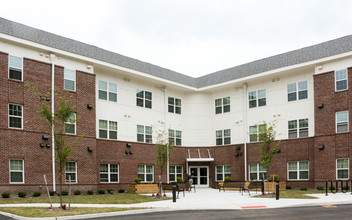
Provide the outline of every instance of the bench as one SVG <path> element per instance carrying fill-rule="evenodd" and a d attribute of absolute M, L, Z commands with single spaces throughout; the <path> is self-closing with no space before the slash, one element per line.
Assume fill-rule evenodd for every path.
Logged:
<path fill-rule="evenodd" d="M 177 182 L 176 184 L 179 190 L 184 192 L 185 190 L 190 191 L 191 191 L 192 187 L 194 190 L 194 192 L 196 192 L 195 185 L 190 185 L 189 183 L 185 182 Z"/>
<path fill-rule="evenodd" d="M 241 192 L 243 187 L 245 183 L 245 181 L 226 181 L 221 185 L 222 184 L 218 184 L 219 192 L 220 192 L 222 188 L 224 192 L 225 190 L 226 189 L 230 189 L 228 188 L 237 189 L 240 191 L 238 192 Z"/>
<path fill-rule="evenodd" d="M 257 181 L 253 182 L 250 182 L 245 185 L 244 186 L 242 189 L 242 196 L 244 191 L 248 191 L 248 192 L 250 196 L 250 190 L 254 190 L 255 188 L 257 194 L 257 190 L 260 189 L 261 192 L 262 190 L 263 182 L 261 181 Z"/>
<path fill-rule="evenodd" d="M 172 191 L 173 185 L 170 183 L 162 183 L 161 186 L 161 188 L 164 194 L 165 194 L 165 191 L 170 190 L 168 191 Z M 176 189 L 177 191 L 177 186 Z"/>

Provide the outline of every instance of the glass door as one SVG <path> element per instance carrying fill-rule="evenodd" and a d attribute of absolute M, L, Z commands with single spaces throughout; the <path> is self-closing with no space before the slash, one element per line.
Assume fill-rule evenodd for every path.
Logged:
<path fill-rule="evenodd" d="M 192 177 L 193 180 L 193 184 L 198 187 L 208 187 L 209 185 L 209 176 L 208 167 L 190 167 L 190 173 Z"/>

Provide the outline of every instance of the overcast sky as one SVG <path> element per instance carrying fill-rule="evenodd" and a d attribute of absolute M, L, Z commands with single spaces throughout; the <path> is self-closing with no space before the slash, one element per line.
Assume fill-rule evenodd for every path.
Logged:
<path fill-rule="evenodd" d="M 44 0 L 8 0 L 1 2 L 0 9 L 1 17 L 109 50 L 185 74 L 196 77 L 263 58 L 352 34 L 352 0 L 243 0 L 143 0 L 62 0 L 58 1 Z"/>

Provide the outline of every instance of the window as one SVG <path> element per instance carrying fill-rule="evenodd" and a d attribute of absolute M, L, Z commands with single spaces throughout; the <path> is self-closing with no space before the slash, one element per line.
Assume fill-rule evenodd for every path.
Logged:
<path fill-rule="evenodd" d="M 69 181 L 69 177 L 71 177 L 71 183 L 77 183 L 77 162 L 66 162 L 65 172 L 66 176 L 66 183 L 70 182 Z"/>
<path fill-rule="evenodd" d="M 229 165 L 223 165 L 219 166 L 216 166 L 216 181 L 224 181 L 227 176 L 231 177 L 231 166 Z"/>
<path fill-rule="evenodd" d="M 348 74 L 347 73 L 347 69 L 343 69 L 345 70 L 341 70 L 335 71 L 335 89 L 336 91 L 340 91 L 347 90 L 348 88 L 347 78 Z"/>
<path fill-rule="evenodd" d="M 100 120 L 99 121 L 99 138 L 112 139 L 116 140 L 117 138 L 118 123 L 114 121 Z"/>
<path fill-rule="evenodd" d="M 22 81 L 23 77 L 22 72 L 23 74 L 23 58 L 10 55 L 9 56 L 9 78 L 12 79 L 18 80 Z"/>
<path fill-rule="evenodd" d="M 66 123 L 65 121 L 65 133 L 68 134 L 76 134 L 76 113 L 72 113 L 70 117 Z"/>
<path fill-rule="evenodd" d="M 307 81 L 303 81 L 301 82 L 288 84 L 287 87 L 288 97 L 288 101 L 296 101 L 298 96 L 298 100 L 307 99 L 308 97 L 308 88 Z M 297 83 L 298 85 L 298 90 L 297 87 Z"/>
<path fill-rule="evenodd" d="M 348 132 L 349 128 L 348 121 L 348 111 L 339 111 L 341 112 L 336 112 L 336 131 L 337 133 L 342 132 Z"/>
<path fill-rule="evenodd" d="M 153 182 L 154 180 L 153 169 L 153 165 L 138 165 L 138 178 L 142 179 L 142 182 Z"/>
<path fill-rule="evenodd" d="M 262 90 L 261 90 L 249 92 L 249 108 L 253 108 L 259 106 L 257 107 L 266 106 L 266 90 L 264 89 Z"/>
<path fill-rule="evenodd" d="M 249 174 L 250 180 L 262 180 L 267 178 L 267 173 L 265 169 L 262 164 L 250 164 L 249 167 Z"/>
<path fill-rule="evenodd" d="M 179 146 L 183 145 L 182 144 L 182 132 L 178 130 L 173 130 L 169 129 L 169 141 L 173 144 Z"/>
<path fill-rule="evenodd" d="M 109 83 L 104 81 L 99 80 L 99 89 L 98 93 L 99 99 L 113 101 L 113 102 L 117 102 L 117 84 L 113 83 Z"/>
<path fill-rule="evenodd" d="M 179 177 L 183 178 L 182 173 L 182 166 L 170 166 L 169 169 L 169 178 L 170 182 L 175 182 L 177 181 L 177 177 Z"/>
<path fill-rule="evenodd" d="M 291 180 L 308 180 L 309 178 L 309 165 L 308 161 L 303 161 L 299 162 L 288 162 L 288 179 Z"/>
<path fill-rule="evenodd" d="M 119 164 L 100 164 L 100 182 L 109 182 L 107 183 L 115 182 L 119 182 Z"/>
<path fill-rule="evenodd" d="M 216 145 L 226 145 L 231 144 L 231 131 L 230 129 L 227 129 L 223 130 L 217 130 L 216 133 Z"/>
<path fill-rule="evenodd" d="M 152 143 L 152 127 L 150 126 L 137 125 L 137 141 L 139 142 Z"/>
<path fill-rule="evenodd" d="M 181 114 L 181 99 L 170 97 L 168 97 L 168 112 L 172 113 Z"/>
<path fill-rule="evenodd" d="M 152 108 L 152 93 L 147 91 L 139 90 L 137 88 L 136 97 L 136 102 L 137 106 L 148 108 Z"/>
<path fill-rule="evenodd" d="M 24 183 L 24 171 L 23 160 L 21 159 L 10 159 L 10 183 Z"/>
<path fill-rule="evenodd" d="M 335 178 L 340 179 L 348 179 L 349 177 L 349 159 L 337 159 L 336 162 L 336 169 L 337 177 Z"/>
<path fill-rule="evenodd" d="M 66 90 L 75 91 L 76 72 L 74 70 L 68 69 L 65 68 L 64 71 L 64 89 Z"/>
<path fill-rule="evenodd" d="M 226 97 L 224 98 L 216 99 L 215 102 L 215 113 L 218 114 L 229 112 L 230 112 L 230 97 Z"/>
<path fill-rule="evenodd" d="M 308 137 L 308 119 L 301 119 L 299 120 L 292 120 L 288 121 L 288 138 L 297 138 Z"/>
<path fill-rule="evenodd" d="M 12 128 L 17 128 L 21 129 L 23 128 L 22 124 L 23 118 L 23 107 L 22 105 L 14 104 L 9 104 L 9 127 Z"/>
<path fill-rule="evenodd" d="M 266 126 L 267 125 L 263 124 L 258 126 L 259 125 L 250 126 L 249 129 L 249 136 L 250 142 L 254 142 L 261 141 L 260 134 L 264 133 L 266 130 Z"/>

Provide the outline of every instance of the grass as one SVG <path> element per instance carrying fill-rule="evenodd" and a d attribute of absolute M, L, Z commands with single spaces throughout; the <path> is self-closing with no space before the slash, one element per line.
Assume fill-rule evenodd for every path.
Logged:
<path fill-rule="evenodd" d="M 280 198 L 284 198 L 301 199 L 316 199 L 316 197 L 310 196 L 305 194 L 316 194 L 323 193 L 326 191 L 316 190 L 309 190 L 305 191 L 297 190 L 286 190 L 284 191 L 280 191 L 280 195 L 279 193 Z M 263 195 L 259 195 L 255 197 L 266 198 L 276 198 L 276 195 L 274 194 L 267 194 Z"/>
<path fill-rule="evenodd" d="M 110 212 L 125 211 L 129 210 L 146 209 L 144 208 L 81 208 L 73 207 L 70 211 L 64 210 L 57 208 L 50 209 L 46 208 L 32 207 L 2 207 L 0 210 L 1 211 L 13 214 L 20 216 L 28 217 L 32 218 L 37 217 L 51 217 L 66 216 L 79 215 L 88 214 L 101 213 Z"/>
<path fill-rule="evenodd" d="M 130 204 L 147 202 L 156 201 L 156 199 L 154 199 L 150 196 L 140 195 L 136 194 L 122 193 L 117 194 L 89 195 L 71 196 L 71 203 L 92 204 Z M 49 203 L 49 198 L 46 196 L 36 197 L 20 198 L 12 196 L 14 197 L 6 198 L 0 198 L 0 204 L 8 204 L 29 203 Z M 52 196 L 52 203 L 60 203 L 60 197 L 58 196 Z M 63 196 L 63 203 L 68 203 L 68 196 Z M 171 198 L 166 198 L 169 199 Z"/>

